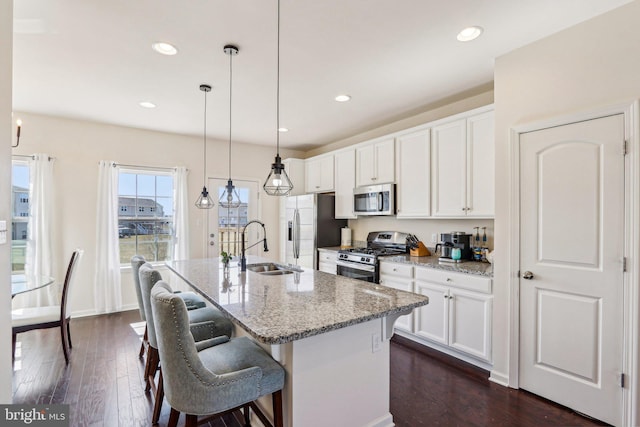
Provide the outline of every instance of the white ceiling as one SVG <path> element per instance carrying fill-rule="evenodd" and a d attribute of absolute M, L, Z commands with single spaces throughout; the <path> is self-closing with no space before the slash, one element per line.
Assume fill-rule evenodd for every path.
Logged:
<path fill-rule="evenodd" d="M 229 57 L 222 52 L 224 44 L 236 44 L 241 52 L 233 60 L 233 141 L 272 145 L 276 138 L 277 0 L 19 0 L 14 2 L 14 110 L 75 118 L 174 133 L 203 135 L 203 93 L 198 88 L 202 82 L 214 86 L 208 97 L 208 136 L 226 140 L 229 132 Z M 291 131 L 281 135 L 281 146 L 306 150 L 347 137 L 400 118 L 429 104 L 493 81 L 493 58 L 631 1 L 618 0 L 281 0 L 281 95 L 280 124 Z M 482 26 L 486 32 L 474 42 L 458 43 L 456 33 L 470 24 Z M 171 57 L 157 54 L 150 47 L 153 41 L 168 41 L 178 46 L 179 54 Z M 332 99 L 343 92 L 352 96 L 351 102 L 339 103 Z M 143 109 L 137 104 L 145 99 L 158 105 L 156 109 Z"/>

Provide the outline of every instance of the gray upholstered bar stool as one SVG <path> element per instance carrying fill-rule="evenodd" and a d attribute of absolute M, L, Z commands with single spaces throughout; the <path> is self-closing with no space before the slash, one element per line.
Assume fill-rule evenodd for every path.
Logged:
<path fill-rule="evenodd" d="M 208 415 L 218 416 L 243 408 L 246 426 L 249 426 L 249 406 L 253 409 L 265 426 L 283 426 L 282 413 L 282 391 L 285 375 L 284 369 L 259 346 L 247 337 L 233 338 L 220 337 L 196 343 L 190 332 L 188 312 L 183 301 L 172 293 L 166 282 L 160 281 L 152 288 L 151 301 L 160 356 L 163 361 L 164 386 L 167 400 L 172 408 L 168 425 L 176 426 L 181 412 L 186 413 L 186 426 L 197 426 L 198 416 Z M 274 421 L 272 425 L 254 401 L 260 397 L 272 394 Z"/>
<path fill-rule="evenodd" d="M 156 283 L 162 279 L 160 273 L 148 262 L 139 267 L 140 286 L 147 325 L 148 348 L 145 369 L 145 380 L 146 384 L 145 391 L 152 390 L 155 397 L 152 419 L 152 424 L 157 424 L 159 418 L 164 397 L 164 386 L 162 369 L 160 365 L 161 358 L 159 356 L 153 313 L 150 305 L 151 290 Z M 217 309 L 209 306 L 186 311 L 191 334 L 196 341 L 200 341 L 217 337 L 231 337 L 233 330 L 233 324 Z M 174 294 L 176 298 L 184 302 L 180 294 Z M 157 385 L 154 377 L 159 370 Z M 169 285 L 165 286 L 170 290 Z"/>
<path fill-rule="evenodd" d="M 146 261 L 142 255 L 134 255 L 131 259 L 132 273 L 134 280 L 134 285 L 139 306 L 141 320 L 146 322 L 146 318 L 140 285 L 139 276 L 139 269 Z M 205 307 L 207 305 L 202 298 L 193 292 L 181 292 L 180 297 L 185 300 L 188 309 L 193 309 Z M 147 327 L 145 323 L 145 329 L 143 339 L 139 354 L 140 359 L 144 356 L 145 350 L 148 345 L 148 337 Z"/>

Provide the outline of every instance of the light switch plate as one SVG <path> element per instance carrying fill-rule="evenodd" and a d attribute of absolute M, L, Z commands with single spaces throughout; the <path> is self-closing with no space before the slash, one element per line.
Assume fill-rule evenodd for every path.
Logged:
<path fill-rule="evenodd" d="M 6 244 L 7 242 L 7 223 L 5 220 L 1 220 L 3 221 L 0 221 L 0 244 Z"/>
<path fill-rule="evenodd" d="M 7 231 L 7 222 L 5 220 L 1 220 L 3 221 L 0 221 L 0 231 Z"/>

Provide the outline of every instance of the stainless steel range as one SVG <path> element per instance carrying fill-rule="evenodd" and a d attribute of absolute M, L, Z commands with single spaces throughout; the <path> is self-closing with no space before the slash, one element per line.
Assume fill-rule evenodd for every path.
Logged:
<path fill-rule="evenodd" d="M 403 254 L 408 252 L 407 238 L 410 234 L 390 231 L 385 231 L 381 232 L 372 232 L 367 235 L 367 247 L 346 249 L 340 250 L 338 255 L 337 266 L 337 274 L 342 276 L 349 277 L 374 283 L 379 283 L 379 257 L 393 255 Z"/>

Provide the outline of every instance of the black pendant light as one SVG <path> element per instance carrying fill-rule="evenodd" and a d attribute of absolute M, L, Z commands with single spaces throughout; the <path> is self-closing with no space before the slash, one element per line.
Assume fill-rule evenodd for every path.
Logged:
<path fill-rule="evenodd" d="M 286 172 L 279 153 L 279 137 L 280 127 L 279 122 L 280 92 L 280 0 L 278 0 L 277 40 L 277 119 L 276 130 L 277 150 L 274 163 L 272 164 L 270 172 L 263 186 L 263 188 L 268 195 L 279 196 L 288 196 L 293 188 L 293 185 Z"/>
<path fill-rule="evenodd" d="M 232 58 L 237 55 L 239 51 L 237 47 L 232 45 L 226 45 L 223 50 L 229 57 L 230 72 L 229 95 L 229 178 L 225 190 L 221 195 L 219 201 L 220 206 L 227 209 L 240 207 L 241 201 L 239 195 L 234 186 L 231 179 L 231 153 L 232 131 Z"/>
<path fill-rule="evenodd" d="M 207 135 L 206 131 L 207 115 L 206 110 L 207 112 L 207 93 L 211 91 L 211 86 L 206 84 L 201 84 L 199 88 L 204 92 L 204 132 L 203 136 L 204 154 L 203 158 L 204 164 L 204 182 L 202 191 L 195 204 L 196 207 L 202 209 L 210 209 L 214 207 L 214 203 L 207 190 L 206 185 L 207 176 L 206 167 L 206 139 Z"/>

